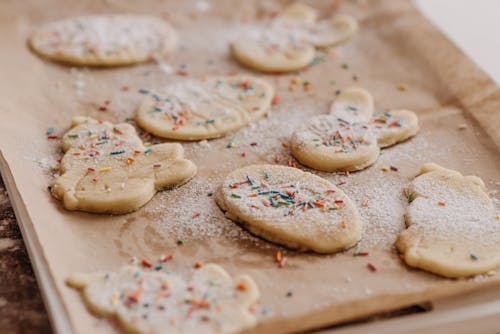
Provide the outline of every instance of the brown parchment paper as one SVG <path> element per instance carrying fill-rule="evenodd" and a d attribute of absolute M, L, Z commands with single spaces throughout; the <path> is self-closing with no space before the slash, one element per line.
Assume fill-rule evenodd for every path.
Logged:
<path fill-rule="evenodd" d="M 392 247 L 398 232 L 404 228 L 403 216 L 405 205 L 402 189 L 415 175 L 421 163 L 433 161 L 468 174 L 480 175 L 490 190 L 498 189 L 500 131 L 500 89 L 418 13 L 409 1 L 344 1 L 337 10 L 355 16 L 360 22 L 360 34 L 349 43 L 331 51 L 321 53 L 316 65 L 297 76 L 312 83 L 313 89 L 306 93 L 299 84 L 294 93 L 287 90 L 292 75 L 262 75 L 276 86 L 280 101 L 267 118 L 228 137 L 207 142 L 184 144 L 186 155 L 200 167 L 197 177 L 179 189 L 163 191 L 138 212 L 121 216 L 106 216 L 65 211 L 46 189 L 51 180 L 50 168 L 60 155 L 59 142 L 46 139 L 45 131 L 52 125 L 60 135 L 68 128 L 72 116 L 81 114 L 118 122 L 132 116 L 141 96 L 136 91 L 183 79 L 174 72 L 184 64 L 190 78 L 248 71 L 229 58 L 227 42 L 236 36 L 241 22 L 258 19 L 280 8 L 286 2 L 252 1 L 215 1 L 207 12 L 195 1 L 100 1 L 70 2 L 53 0 L 33 1 L 4 1 L 0 2 L 0 33 L 2 37 L 0 93 L 0 147 L 3 160 L 2 171 L 8 187 L 56 328 L 62 331 L 64 322 L 76 333 L 110 333 L 116 331 L 107 321 L 99 320 L 88 313 L 76 292 L 66 286 L 64 281 L 71 273 L 115 269 L 129 262 L 132 256 L 154 260 L 166 252 L 175 254 L 170 268 L 188 272 L 195 261 L 219 263 L 231 273 L 248 273 L 255 279 L 262 293 L 257 332 L 279 333 L 315 328 L 439 297 L 500 284 L 499 276 L 460 280 L 450 280 L 405 267 Z M 360 209 L 366 227 L 361 246 L 370 252 L 370 257 L 352 257 L 353 250 L 326 256 L 288 251 L 288 266 L 279 270 L 273 258 L 279 247 L 256 238 L 224 218 L 207 193 L 214 190 L 226 174 L 235 168 L 253 163 L 275 163 L 286 164 L 290 156 L 288 148 L 283 147 L 295 127 L 312 115 L 326 113 L 336 89 L 357 85 L 372 91 L 379 109 L 405 108 L 417 111 L 422 129 L 416 138 L 384 151 L 375 166 L 349 176 L 314 172 L 336 183 L 359 205 L 366 198 L 370 199 L 368 206 Z M 46 21 L 86 13 L 147 13 L 169 19 L 182 37 L 182 47 L 163 62 L 113 69 L 74 68 L 41 60 L 27 48 L 26 40 L 33 28 Z M 330 1 L 312 3 L 325 17 L 335 10 Z M 396 165 L 400 171 L 383 173 L 382 165 Z M 97 108 L 107 99 L 111 100 L 109 111 L 101 112 Z M 366 266 L 369 260 L 379 268 L 371 273 Z M 397 90 L 397 84 L 407 84 L 408 91 Z M 231 139 L 237 147 L 225 148 Z M 175 244 L 180 237 L 185 245 Z M 192 218 L 199 211 L 200 217 Z"/>

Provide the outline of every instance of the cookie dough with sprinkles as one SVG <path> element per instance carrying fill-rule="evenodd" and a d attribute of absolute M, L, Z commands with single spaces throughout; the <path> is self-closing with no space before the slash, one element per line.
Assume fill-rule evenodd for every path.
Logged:
<path fill-rule="evenodd" d="M 62 201 L 65 208 L 69 210 L 78 210 L 99 213 L 111 213 L 118 214 L 134 211 L 149 201 L 159 189 L 184 183 L 195 175 L 197 170 L 195 164 L 183 158 L 183 147 L 177 143 L 166 143 L 145 147 L 132 126 L 126 123 L 116 124 L 80 116 L 73 118 L 72 127 L 62 138 L 62 148 L 64 152 L 60 167 L 61 173 L 50 189 L 54 197 Z"/>
<path fill-rule="evenodd" d="M 35 30 L 29 40 L 29 44 L 35 52 L 43 57 L 51 60 L 75 65 L 94 66 L 118 66 L 144 62 L 157 58 L 161 58 L 175 49 L 177 44 L 177 36 L 175 30 L 166 22 L 158 18 L 147 16 L 125 15 L 95 15 L 87 16 L 73 17 L 45 24 Z"/>
<path fill-rule="evenodd" d="M 338 188 L 327 180 L 295 168 L 273 165 L 253 165 L 236 170 L 229 174 L 224 181 L 216 196 L 217 203 L 230 219 L 242 225 L 254 234 L 270 241 L 298 250 L 312 250 L 319 253 L 334 253 L 355 245 L 361 238 L 362 226 L 357 209 L 348 197 Z"/>
<path fill-rule="evenodd" d="M 245 329 L 253 327 L 257 322 L 256 317 L 252 312 L 260 296 L 258 288 L 254 281 L 247 275 L 240 275 L 233 278 L 219 266 L 214 264 L 208 264 L 192 270 L 190 279 L 171 270 L 147 270 L 134 266 L 124 266 L 116 272 L 101 272 L 72 275 L 67 281 L 68 285 L 80 290 L 87 307 L 95 314 L 108 317 L 116 316 L 120 327 L 128 333 L 217 333 L 221 334 L 238 333 Z"/>
<path fill-rule="evenodd" d="M 220 137 L 237 130 L 262 117 L 269 111 L 274 95 L 274 88 L 264 80 L 252 76 L 240 75 L 239 76 L 219 77 L 210 78 L 205 80 L 186 80 L 171 84 L 159 90 L 140 89 L 139 93 L 144 94 L 145 98 L 139 107 L 136 116 L 137 123 L 149 132 L 160 137 L 184 140 L 199 140 Z"/>

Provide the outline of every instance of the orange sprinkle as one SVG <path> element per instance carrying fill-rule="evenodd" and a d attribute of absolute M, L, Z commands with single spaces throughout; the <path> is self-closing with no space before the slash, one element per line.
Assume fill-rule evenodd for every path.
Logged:
<path fill-rule="evenodd" d="M 282 260 L 283 256 L 281 251 L 277 251 L 275 258 L 277 262 L 280 262 Z"/>
<path fill-rule="evenodd" d="M 368 204 L 368 199 L 366 198 L 362 201 L 361 206 L 362 207 L 366 207 Z"/>
<path fill-rule="evenodd" d="M 285 148 L 288 148 L 289 147 L 289 143 L 285 142 L 282 142 L 282 146 Z"/>
<path fill-rule="evenodd" d="M 243 151 L 241 154 L 242 157 L 246 157 L 246 153 L 247 155 L 246 151 Z"/>
<path fill-rule="evenodd" d="M 239 284 L 238 282 L 237 288 L 236 286 L 237 290 L 242 291 L 246 291 L 247 289 L 247 287 L 245 283 L 244 282 L 240 282 Z"/>
<path fill-rule="evenodd" d="M 142 287 L 139 287 L 137 290 L 131 293 L 127 293 L 126 296 L 130 299 L 136 302 L 139 300 L 143 292 L 144 291 Z"/>
<path fill-rule="evenodd" d="M 445 202 L 441 201 L 437 203 L 439 204 L 437 205 L 441 206 L 445 206 L 447 204 Z"/>
<path fill-rule="evenodd" d="M 79 152 L 74 152 L 73 155 L 78 156 L 82 153 Z"/>
<path fill-rule="evenodd" d="M 249 194 L 248 197 L 256 197 L 259 195 L 256 193 L 251 193 L 253 194 Z"/>
<path fill-rule="evenodd" d="M 202 267 L 203 265 L 201 262 L 197 261 L 196 263 L 195 261 L 194 268 L 197 269 L 198 269 Z"/>
<path fill-rule="evenodd" d="M 145 259 L 143 259 L 141 263 L 142 263 L 143 266 L 149 268 L 153 267 L 153 264 L 149 261 Z"/>
<path fill-rule="evenodd" d="M 347 222 L 345 221 L 343 221 L 341 222 L 342 228 L 346 228 L 347 226 Z"/>

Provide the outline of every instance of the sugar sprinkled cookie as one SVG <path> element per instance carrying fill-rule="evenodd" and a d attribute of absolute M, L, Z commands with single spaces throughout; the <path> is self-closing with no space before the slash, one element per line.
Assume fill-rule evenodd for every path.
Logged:
<path fill-rule="evenodd" d="M 138 124 L 149 132 L 161 137 L 173 139 L 188 140 L 199 140 L 220 137 L 237 130 L 252 122 L 257 120 L 267 113 L 274 95 L 274 88 L 264 80 L 251 76 L 239 75 L 235 76 L 209 78 L 205 80 L 187 80 L 174 83 L 156 91 L 144 90 L 140 91 L 146 96 L 137 110 L 136 119 Z"/>
<path fill-rule="evenodd" d="M 487 273 L 500 267 L 500 220 L 496 216 L 494 204 L 485 191 L 485 186 L 482 180 L 475 176 L 464 176 L 456 171 L 444 168 L 431 162 L 422 166 L 420 174 L 406 187 L 405 192 L 409 203 L 406 215 L 406 221 L 407 229 L 400 233 L 396 245 L 404 260 L 409 266 L 422 269 L 446 277 L 465 277 Z"/>
<path fill-rule="evenodd" d="M 313 60 L 317 48 L 324 48 L 344 43 L 354 36 L 358 29 L 357 20 L 347 15 L 336 15 L 326 20 L 316 21 L 316 11 L 305 4 L 296 3 L 284 9 L 274 20 L 266 24 L 247 26 L 237 40 L 233 41 L 230 46 L 230 50 L 234 58 L 243 65 L 263 72 L 289 72 L 298 70 L 307 66 Z"/>
<path fill-rule="evenodd" d="M 228 218 L 242 225 L 252 233 L 270 241 L 298 250 L 312 250 L 319 253 L 334 253 L 355 245 L 361 238 L 362 227 L 357 209 L 348 197 L 342 191 L 327 180 L 295 168 L 273 165 L 252 165 L 234 171 L 226 177 L 216 196 L 216 201 Z"/>
<path fill-rule="evenodd" d="M 118 66 L 143 62 L 151 60 L 155 57 L 161 57 L 174 50 L 177 44 L 177 36 L 175 31 L 167 22 L 155 17 L 131 15 L 94 15 L 68 18 L 48 23 L 35 30 L 29 40 L 30 45 L 35 52 L 48 59 L 78 65 L 101 66 Z"/>
<path fill-rule="evenodd" d="M 396 110 L 384 112 L 374 112 L 373 99 L 370 93 L 360 88 L 352 88 L 342 91 L 332 104 L 330 114 L 313 117 L 293 133 L 291 141 L 291 147 L 293 156 L 303 164 L 318 170 L 331 172 L 339 170 L 355 171 L 363 169 L 371 165 L 377 160 L 381 147 L 390 146 L 414 136 L 419 130 L 417 115 L 409 110 Z"/>
<path fill-rule="evenodd" d="M 197 170 L 195 165 L 190 161 L 183 158 L 183 149 L 181 145 L 176 143 L 159 144 L 147 148 L 143 145 L 134 128 L 129 123 L 114 124 L 85 117 L 74 117 L 72 127 L 62 138 L 62 147 L 64 154 L 61 163 L 61 175 L 57 177 L 51 189 L 52 195 L 62 201 L 65 209 L 101 213 L 112 213 L 116 214 L 134 211 L 149 201 L 158 189 L 184 183 L 195 175 Z"/>
<path fill-rule="evenodd" d="M 237 333 L 245 329 L 253 327 L 257 321 L 250 309 L 258 300 L 260 293 L 254 281 L 248 275 L 241 275 L 233 278 L 219 266 L 214 264 L 208 264 L 194 271 L 191 278 L 187 279 L 173 271 L 146 271 L 134 266 L 122 267 L 118 272 L 102 272 L 72 275 L 67 281 L 68 285 L 80 290 L 87 307 L 95 314 L 107 317 L 116 316 L 121 327 L 129 333 Z"/>

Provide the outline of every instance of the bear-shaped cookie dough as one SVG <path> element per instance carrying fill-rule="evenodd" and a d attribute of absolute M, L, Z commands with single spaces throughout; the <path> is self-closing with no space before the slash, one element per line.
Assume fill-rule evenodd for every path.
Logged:
<path fill-rule="evenodd" d="M 409 203 L 405 217 L 407 229 L 399 234 L 396 245 L 404 260 L 409 266 L 422 269 L 446 277 L 465 277 L 487 273 L 494 270 L 500 266 L 500 221 L 495 211 L 495 205 L 486 192 L 486 188 L 483 181 L 475 176 L 465 176 L 456 171 L 444 168 L 434 163 L 427 163 L 422 166 L 419 176 L 407 185 L 405 192 Z"/>
<path fill-rule="evenodd" d="M 72 123 L 72 128 L 62 137 L 62 149 L 64 153 L 61 163 L 61 175 L 57 177 L 51 189 L 52 195 L 62 201 L 65 209 L 101 213 L 121 214 L 136 210 L 150 200 L 159 189 L 184 183 L 196 174 L 197 168 L 192 162 L 183 158 L 183 147 L 177 143 L 169 143 L 156 145 L 146 148 L 131 125 L 126 123 L 114 124 L 85 117 L 74 117 Z"/>
<path fill-rule="evenodd" d="M 313 117 L 293 133 L 291 141 L 292 153 L 296 159 L 305 165 L 315 169 L 329 172 L 338 171 L 354 171 L 363 169 L 373 164 L 377 159 L 381 148 L 390 146 L 405 140 L 415 135 L 419 131 L 418 119 L 414 112 L 406 110 L 395 110 L 384 112 L 374 112 L 373 99 L 369 92 L 360 88 L 350 88 L 341 92 L 332 104 L 330 114 Z"/>
<path fill-rule="evenodd" d="M 316 10 L 304 4 L 296 3 L 285 8 L 274 20 L 265 24 L 256 24 L 247 26 L 239 37 L 230 44 L 230 51 L 236 60 L 247 67 L 264 72 L 290 72 L 299 70 L 310 64 L 316 53 L 316 48 L 326 48 L 346 42 L 355 35 L 358 30 L 357 21 L 351 16 L 339 14 L 324 20 L 316 21 Z"/>

